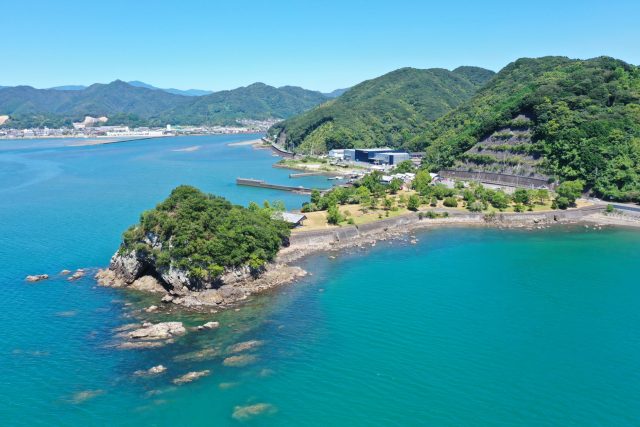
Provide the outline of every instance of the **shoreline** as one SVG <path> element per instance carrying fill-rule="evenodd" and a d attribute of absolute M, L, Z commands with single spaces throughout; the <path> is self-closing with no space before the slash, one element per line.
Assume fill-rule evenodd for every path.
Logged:
<path fill-rule="evenodd" d="M 174 306 L 191 311 L 207 312 L 225 310 L 236 307 L 251 296 L 295 282 L 307 273 L 297 264 L 302 258 L 322 252 L 333 252 L 356 247 L 375 246 L 378 241 L 383 241 L 408 237 L 413 245 L 418 242 L 412 234 L 421 230 L 453 227 L 540 230 L 554 226 L 583 225 L 599 228 L 604 226 L 640 228 L 640 217 L 630 218 L 624 215 L 605 215 L 603 206 L 590 206 L 564 211 L 517 213 L 505 213 L 490 219 L 481 214 L 457 214 L 446 218 L 420 219 L 417 213 L 407 214 L 362 225 L 292 233 L 289 245 L 280 249 L 275 259 L 257 276 L 244 270 L 233 270 L 226 272 L 220 286 L 200 290 L 168 289 L 152 276 L 144 276 L 128 281 L 123 279 L 124 275 L 113 260 L 109 268 L 99 271 L 96 278 L 101 286 L 128 289 L 157 294 L 160 306 Z"/>

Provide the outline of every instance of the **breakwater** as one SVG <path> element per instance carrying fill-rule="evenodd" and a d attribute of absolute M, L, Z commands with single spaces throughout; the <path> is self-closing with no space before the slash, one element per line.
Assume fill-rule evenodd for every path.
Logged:
<path fill-rule="evenodd" d="M 301 186 L 289 186 L 285 185 L 275 184 L 268 183 L 262 180 L 246 178 L 236 178 L 236 185 L 264 188 L 271 189 L 294 192 L 301 194 L 311 194 L 314 189 Z M 326 190 L 318 190 L 322 192 Z"/>

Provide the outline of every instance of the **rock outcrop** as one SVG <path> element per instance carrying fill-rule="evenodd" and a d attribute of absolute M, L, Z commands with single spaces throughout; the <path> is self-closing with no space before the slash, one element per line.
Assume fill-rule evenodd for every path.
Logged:
<path fill-rule="evenodd" d="M 134 375 L 139 376 L 153 376 L 158 375 L 165 372 L 168 369 L 164 366 L 162 365 L 158 365 L 152 367 L 147 370 L 141 370 L 134 372 Z"/>
<path fill-rule="evenodd" d="M 41 274 L 39 275 L 30 275 L 26 276 L 25 280 L 28 282 L 36 282 L 48 279 L 50 275 L 46 274 Z"/>
<path fill-rule="evenodd" d="M 185 334 L 186 330 L 182 323 L 183 322 L 161 322 L 163 323 L 152 324 L 148 326 L 140 328 L 127 333 L 127 337 L 130 339 L 159 340 L 168 339 Z"/>
<path fill-rule="evenodd" d="M 196 380 L 205 376 L 207 376 L 210 374 L 210 370 L 205 370 L 201 371 L 193 371 L 174 379 L 173 382 L 174 384 L 179 385 L 192 382 Z"/>
<path fill-rule="evenodd" d="M 168 304 L 172 303 L 191 309 L 224 308 L 244 300 L 250 295 L 291 282 L 305 275 L 305 271 L 300 268 L 279 264 L 271 264 L 259 271 L 246 267 L 225 270 L 223 274 L 210 283 L 190 277 L 187 271 L 176 268 L 156 265 L 154 260 L 143 254 L 132 251 L 124 253 L 118 252 L 112 258 L 108 268 L 97 272 L 96 279 L 101 286 L 132 289 L 152 293 L 164 294 L 161 301 Z M 160 248 L 161 244 L 152 236 L 148 236 L 146 242 L 153 247 Z"/>

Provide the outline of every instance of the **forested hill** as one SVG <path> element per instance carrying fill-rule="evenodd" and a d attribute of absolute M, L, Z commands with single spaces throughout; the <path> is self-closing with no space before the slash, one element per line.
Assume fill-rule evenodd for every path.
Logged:
<path fill-rule="evenodd" d="M 563 57 L 545 57 L 536 59 L 519 59 L 502 70 L 470 100 L 438 120 L 426 131 L 412 142 L 413 149 L 427 150 L 426 161 L 434 169 L 450 166 L 477 142 L 501 129 L 522 126 L 515 118 L 524 114 L 532 120 L 526 126 L 531 130 L 532 142 L 527 153 L 542 158 L 541 166 L 545 172 L 561 180 L 582 180 L 599 196 L 621 200 L 638 200 L 640 193 L 640 68 L 609 57 L 601 57 L 588 60 L 574 60 Z"/>
<path fill-rule="evenodd" d="M 287 118 L 310 109 L 329 99 L 320 92 L 303 89 L 299 87 L 287 86 L 277 88 L 261 83 L 256 83 L 249 86 L 225 91 L 216 92 L 212 94 L 195 98 L 186 105 L 179 105 L 163 114 L 164 119 L 169 122 L 177 124 L 232 123 L 237 119 L 248 118 L 252 119 Z"/>
<path fill-rule="evenodd" d="M 260 83 L 231 90 L 218 92 L 204 96 L 183 96 L 143 87 L 135 87 L 122 81 L 115 81 L 108 84 L 95 84 L 81 90 L 36 89 L 28 86 L 8 87 L 0 90 L 0 115 L 9 115 L 11 119 L 4 127 L 53 127 L 70 126 L 73 121 L 82 121 L 85 115 L 109 117 L 109 124 L 163 126 L 167 124 L 196 125 L 235 124 L 236 119 L 251 119 L 286 118 L 305 111 L 329 99 L 319 92 L 288 86 L 277 88 Z"/>
<path fill-rule="evenodd" d="M 476 67 L 461 67 L 455 70 L 403 68 L 374 79 L 363 82 L 353 87 L 337 98 L 329 101 L 305 113 L 275 125 L 270 131 L 270 136 L 277 137 L 289 148 L 301 152 L 322 152 L 334 148 L 379 146 L 384 145 L 399 146 L 407 142 L 427 128 L 429 122 L 441 116 L 472 96 L 495 73 Z"/>

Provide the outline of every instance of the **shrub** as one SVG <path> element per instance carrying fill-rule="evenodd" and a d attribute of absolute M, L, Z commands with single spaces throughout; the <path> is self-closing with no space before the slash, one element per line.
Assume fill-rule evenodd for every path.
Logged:
<path fill-rule="evenodd" d="M 411 195 L 408 199 L 407 206 L 408 209 L 413 211 L 417 211 L 420 205 L 420 200 L 418 196 L 414 194 L 415 195 Z"/>
<path fill-rule="evenodd" d="M 458 206 L 458 201 L 456 197 L 448 197 L 444 199 L 443 204 L 444 206 L 448 207 L 453 208 Z"/>

